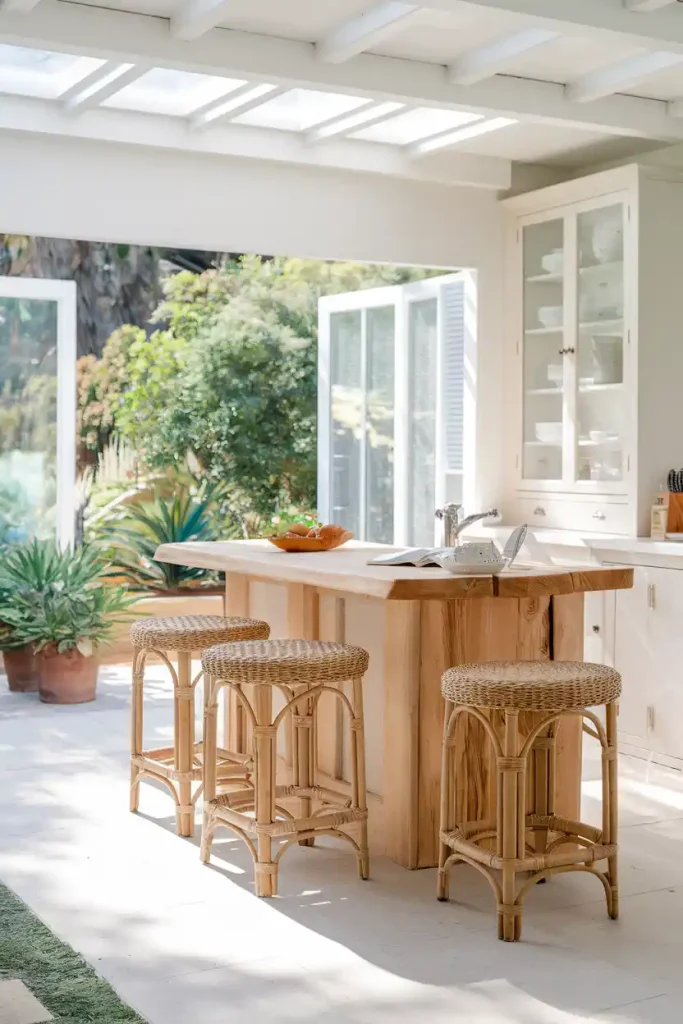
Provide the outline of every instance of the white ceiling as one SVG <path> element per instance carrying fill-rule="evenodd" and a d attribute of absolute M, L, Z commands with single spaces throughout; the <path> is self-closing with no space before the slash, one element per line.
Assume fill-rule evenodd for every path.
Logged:
<path fill-rule="evenodd" d="M 683 3 L 665 0 L 645 13 L 629 9 L 643 0 L 421 0 L 417 3 L 377 0 L 0 0 L 0 129 L 72 135 L 131 142 L 262 157 L 503 188 L 512 161 L 577 167 L 627 156 L 683 140 Z M 72 55 L 81 62 L 46 73 L 57 61 L 30 60 L 32 49 Z M 358 122 L 345 122 L 344 113 L 353 113 Z"/>

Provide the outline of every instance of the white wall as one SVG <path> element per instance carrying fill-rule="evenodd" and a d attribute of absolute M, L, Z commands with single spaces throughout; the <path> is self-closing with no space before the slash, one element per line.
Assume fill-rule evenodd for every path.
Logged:
<path fill-rule="evenodd" d="M 433 266 L 451 269 L 470 267 L 478 270 L 479 304 L 477 471 L 474 501 L 480 506 L 500 499 L 502 418 L 503 217 L 494 192 L 236 158 L 224 158 L 14 133 L 0 133 L 0 232 L 168 246 Z"/>

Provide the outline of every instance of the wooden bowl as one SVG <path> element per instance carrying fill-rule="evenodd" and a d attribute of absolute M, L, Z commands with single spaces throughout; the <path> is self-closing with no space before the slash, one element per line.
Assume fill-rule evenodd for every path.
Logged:
<path fill-rule="evenodd" d="M 316 552 L 334 550 L 353 538 L 352 532 L 346 531 L 338 537 L 333 539 L 309 537 L 294 537 L 288 538 L 275 536 L 267 538 L 273 545 L 285 552 Z"/>

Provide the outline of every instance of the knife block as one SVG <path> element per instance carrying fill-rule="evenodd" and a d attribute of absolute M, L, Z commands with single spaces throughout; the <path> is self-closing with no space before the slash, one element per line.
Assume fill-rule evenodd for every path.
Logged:
<path fill-rule="evenodd" d="M 664 498 L 664 504 L 667 510 L 666 532 L 673 533 L 683 533 L 683 493 L 678 493 L 666 492 L 658 496 Z"/>

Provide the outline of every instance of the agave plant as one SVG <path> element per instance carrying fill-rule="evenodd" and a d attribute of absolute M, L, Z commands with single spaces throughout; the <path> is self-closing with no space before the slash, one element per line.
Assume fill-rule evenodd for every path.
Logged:
<path fill-rule="evenodd" d="M 106 569 L 99 552 L 94 547 L 61 550 L 54 542 L 34 539 L 12 547 L 5 548 L 0 555 L 0 650 L 11 650 L 24 646 L 28 641 L 23 636 L 23 626 L 31 623 L 38 612 L 43 595 L 50 593 L 77 594 L 94 585 Z"/>
<path fill-rule="evenodd" d="M 112 564 L 109 575 L 123 578 L 136 589 L 148 589 L 160 591 L 174 591 L 183 588 L 200 586 L 215 581 L 216 575 L 208 570 L 158 562 L 154 557 L 156 550 L 161 544 L 216 540 L 217 536 L 212 501 L 208 498 L 194 496 L 188 491 L 184 490 L 169 500 L 160 498 L 152 502 L 131 503 L 113 520 L 108 521 L 105 528 L 100 527 L 100 535 L 107 548 L 107 552 Z"/>
<path fill-rule="evenodd" d="M 25 591 L 15 596 L 11 605 L 3 610 L 3 615 L 18 644 L 22 646 L 31 644 L 37 653 L 47 647 L 60 654 L 76 648 L 84 657 L 90 657 L 102 645 L 110 642 L 118 625 L 131 619 L 130 607 L 138 598 L 127 593 L 126 588 L 114 586 L 87 586 L 77 589 L 68 589 L 55 583 L 41 593 Z"/>

